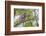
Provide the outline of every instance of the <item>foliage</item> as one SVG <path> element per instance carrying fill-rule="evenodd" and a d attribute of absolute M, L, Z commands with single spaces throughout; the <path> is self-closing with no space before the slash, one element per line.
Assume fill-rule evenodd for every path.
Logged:
<path fill-rule="evenodd" d="M 25 21 L 23 23 L 23 27 L 32 27 L 34 25 L 32 25 L 35 19 L 34 18 L 33 14 L 32 9 L 14 9 L 14 12 L 16 13 L 14 13 L 16 16 L 19 15 L 26 13 L 26 15 L 29 15 L 25 17 Z M 15 27 L 20 24 L 22 24 L 17 20 L 18 21 L 14 22 L 14 27 Z"/>

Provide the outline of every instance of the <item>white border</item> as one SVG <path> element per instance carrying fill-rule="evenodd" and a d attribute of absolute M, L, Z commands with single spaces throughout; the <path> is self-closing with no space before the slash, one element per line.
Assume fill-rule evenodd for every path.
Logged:
<path fill-rule="evenodd" d="M 11 31 L 22 31 L 33 30 L 42 30 L 42 7 L 40 6 L 28 6 L 16 5 L 11 5 Z M 14 22 L 13 24 L 14 20 L 14 8 L 23 9 L 39 9 L 39 27 L 15 27 L 14 29 Z"/>

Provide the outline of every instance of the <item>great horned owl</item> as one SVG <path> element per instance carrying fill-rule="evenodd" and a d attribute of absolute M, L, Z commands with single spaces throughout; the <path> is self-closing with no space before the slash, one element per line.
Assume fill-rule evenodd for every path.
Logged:
<path fill-rule="evenodd" d="M 19 20 L 22 24 L 24 22 L 26 17 L 26 13 L 25 13 L 21 15 L 20 14 Z"/>
<path fill-rule="evenodd" d="M 23 14 L 15 16 L 14 21 L 14 22 L 18 21 L 19 23 L 23 23 L 24 22 L 26 17 L 26 13 Z"/>

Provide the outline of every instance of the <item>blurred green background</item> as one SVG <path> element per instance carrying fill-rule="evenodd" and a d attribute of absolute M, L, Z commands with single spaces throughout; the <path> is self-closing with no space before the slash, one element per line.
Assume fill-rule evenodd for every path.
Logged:
<path fill-rule="evenodd" d="M 33 23 L 35 19 L 34 18 L 33 14 L 32 9 L 14 9 L 14 17 L 22 14 L 27 13 L 25 14 L 29 16 L 26 16 L 24 22 L 22 22 L 20 23 L 19 19 L 16 19 L 16 21 L 14 21 L 14 27 L 33 27 Z M 22 26 L 19 26 L 20 25 Z"/>

